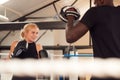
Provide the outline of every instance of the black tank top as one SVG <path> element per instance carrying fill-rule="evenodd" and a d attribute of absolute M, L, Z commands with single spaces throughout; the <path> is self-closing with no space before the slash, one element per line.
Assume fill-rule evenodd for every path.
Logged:
<path fill-rule="evenodd" d="M 16 58 L 24 59 L 25 58 L 32 58 L 37 59 L 38 58 L 37 49 L 36 51 L 36 46 L 35 42 L 31 43 L 26 44 L 28 43 L 24 40 L 19 42 L 18 43 L 15 49 L 18 47 L 18 48 L 23 47 L 25 46 L 25 48 L 27 44 L 27 46 L 26 50 L 21 53 L 20 55 L 15 57 Z"/>
<path fill-rule="evenodd" d="M 37 50 L 36 49 L 36 45 L 33 41 L 33 43 L 28 43 L 28 47 L 25 49 L 26 50 L 22 52 L 19 56 L 15 56 L 15 58 L 25 59 L 26 58 L 31 58 L 38 59 Z M 14 76 L 13 75 L 12 80 L 36 80 L 36 77 L 24 76 L 25 77 Z M 14 51 L 15 53 L 18 49 L 22 48 L 25 48 L 26 46 L 26 41 L 24 40 L 19 42 L 18 43 Z"/>

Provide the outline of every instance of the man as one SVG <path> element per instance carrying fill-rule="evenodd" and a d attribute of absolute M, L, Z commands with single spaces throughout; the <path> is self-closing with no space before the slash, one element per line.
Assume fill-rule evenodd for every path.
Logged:
<path fill-rule="evenodd" d="M 67 42 L 72 43 L 78 40 L 79 39 L 89 30 L 92 38 L 93 46 L 94 57 L 103 58 L 120 58 L 120 7 L 114 7 L 113 2 L 113 0 L 94 0 L 94 5 L 95 3 L 96 7 L 94 7 L 88 10 L 79 22 L 75 25 L 74 24 L 73 26 L 75 17 L 70 15 L 67 15 L 68 25 L 67 23 L 66 32 L 66 38 Z M 91 80 L 120 80 L 120 79 L 106 78 L 105 79 L 95 78 L 92 77 Z M 69 11 L 74 11 L 73 7 L 66 10 Z"/>

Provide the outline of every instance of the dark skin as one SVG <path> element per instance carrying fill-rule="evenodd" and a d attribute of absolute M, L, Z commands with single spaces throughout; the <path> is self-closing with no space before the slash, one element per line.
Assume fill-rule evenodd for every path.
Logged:
<path fill-rule="evenodd" d="M 72 16 L 67 16 L 68 22 L 66 29 L 66 40 L 68 43 L 72 43 L 76 41 L 81 38 L 84 34 L 88 32 L 89 28 L 85 25 L 79 21 L 74 27 L 73 23 L 74 24 L 73 20 L 74 22 L 74 17 Z M 106 5 L 113 6 L 113 0 L 94 0 L 94 4 L 97 6 L 101 6 Z M 75 9 L 71 8 L 68 10 L 75 11 L 73 10 Z"/>

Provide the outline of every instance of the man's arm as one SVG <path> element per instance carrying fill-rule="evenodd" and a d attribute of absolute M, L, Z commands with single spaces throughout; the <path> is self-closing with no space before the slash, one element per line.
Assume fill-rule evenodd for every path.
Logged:
<path fill-rule="evenodd" d="M 72 43 L 76 41 L 80 38 L 89 30 L 88 27 L 79 21 L 74 27 L 73 23 L 74 24 L 73 20 L 74 22 L 74 16 L 67 16 L 68 22 L 66 29 L 66 40 L 68 43 Z"/>

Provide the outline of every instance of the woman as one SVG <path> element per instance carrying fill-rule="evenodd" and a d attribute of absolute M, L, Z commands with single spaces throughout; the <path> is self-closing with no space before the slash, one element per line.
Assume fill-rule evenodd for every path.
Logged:
<path fill-rule="evenodd" d="M 40 44 L 36 44 L 35 42 L 38 36 L 39 30 L 38 26 L 36 24 L 32 23 L 28 23 L 28 25 L 27 23 L 21 31 L 21 36 L 23 40 L 19 41 L 14 41 L 11 45 L 9 57 L 12 55 L 13 58 L 17 58 L 21 59 L 30 58 L 38 59 L 39 57 L 39 51 L 42 50 L 42 46 Z M 12 80 L 36 80 L 36 78 L 34 77 L 25 77 L 27 76 L 23 77 L 13 76 Z"/>

